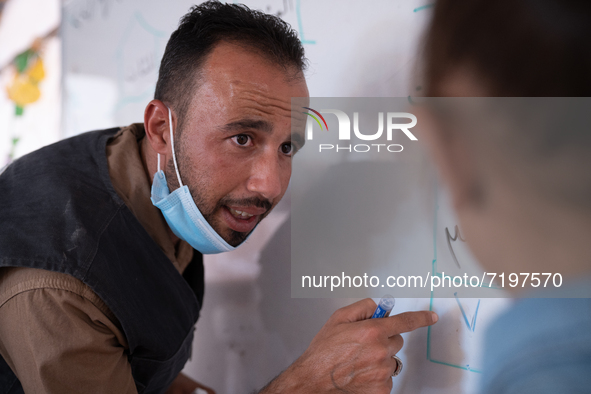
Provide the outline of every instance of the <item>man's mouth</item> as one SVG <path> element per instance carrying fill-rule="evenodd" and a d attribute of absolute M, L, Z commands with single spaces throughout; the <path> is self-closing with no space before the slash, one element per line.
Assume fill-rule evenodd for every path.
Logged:
<path fill-rule="evenodd" d="M 229 208 L 229 209 L 233 216 L 239 219 L 246 219 L 251 217 L 255 215 L 253 215 L 243 211 L 235 210 L 236 209 Z"/>
<path fill-rule="evenodd" d="M 224 206 L 222 210 L 222 215 L 228 227 L 233 230 L 238 232 L 245 233 L 252 231 L 256 225 L 260 220 L 261 216 L 267 212 L 266 209 L 254 207 L 234 207 Z"/>

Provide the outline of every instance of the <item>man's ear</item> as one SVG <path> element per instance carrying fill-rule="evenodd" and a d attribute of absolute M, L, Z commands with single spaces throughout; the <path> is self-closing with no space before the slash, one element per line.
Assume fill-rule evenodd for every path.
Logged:
<path fill-rule="evenodd" d="M 168 113 L 169 109 L 161 100 L 152 100 L 147 104 L 144 114 L 144 125 L 146 134 L 149 142 L 153 150 L 162 155 L 167 156 L 171 153 L 170 136 L 169 116 Z M 176 116 L 172 111 L 173 131 L 176 123 Z"/>
<path fill-rule="evenodd" d="M 480 205 L 482 197 L 482 181 L 479 177 L 476 163 L 474 159 L 474 154 L 466 137 L 461 131 L 455 130 L 453 126 L 444 124 L 428 108 L 424 106 L 415 110 L 420 126 L 420 140 L 424 145 L 437 168 L 438 172 L 451 194 L 454 209 L 458 212 L 474 204 Z"/>

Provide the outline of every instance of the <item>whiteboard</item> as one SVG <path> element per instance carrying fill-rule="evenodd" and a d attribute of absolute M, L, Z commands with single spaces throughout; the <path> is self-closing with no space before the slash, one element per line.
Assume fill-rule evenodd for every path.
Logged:
<path fill-rule="evenodd" d="M 336 299 L 291 299 L 289 285 L 289 227 L 289 192 L 272 214 L 261 223 L 247 244 L 234 252 L 206 257 L 206 297 L 197 329 L 192 358 L 184 369 L 186 373 L 223 393 L 245 393 L 261 387 L 284 369 L 305 350 L 313 336 L 336 308 L 352 301 Z M 124 125 L 143 121 L 143 110 L 153 95 L 160 60 L 169 36 L 192 1 L 122 0 L 72 0 L 63 2 L 62 29 L 64 60 L 64 137 L 93 129 Z M 317 0 L 247 0 L 247 6 L 280 16 L 298 30 L 310 63 L 306 75 L 311 97 L 408 97 L 422 93 L 417 52 L 432 10 L 432 0 Z M 431 309 L 439 312 L 440 320 L 432 329 L 421 329 L 405 335 L 405 346 L 400 355 L 405 364 L 403 373 L 394 379 L 394 393 L 474 393 L 480 372 L 482 336 L 489 321 L 505 307 L 506 301 L 491 299 L 397 299 L 396 313 L 408 310 Z M 428 224 L 433 228 L 433 260 L 424 262 L 429 266 L 437 262 L 439 269 L 453 264 L 444 228 L 452 229 L 457 224 L 443 190 L 436 187 L 435 208 Z M 476 264 L 463 244 L 456 242 L 454 251 L 467 264 Z"/>
<path fill-rule="evenodd" d="M 65 118 L 68 135 L 88 130 L 88 123 L 112 126 L 142 121 L 145 104 L 153 96 L 159 63 L 169 36 L 176 27 L 180 18 L 194 2 L 181 0 L 169 2 L 152 0 L 73 0 L 64 2 L 62 20 L 63 49 L 64 53 Z M 364 2 L 351 0 L 325 1 L 277 0 L 273 1 L 246 1 L 247 6 L 280 15 L 299 32 L 310 63 L 306 75 L 311 96 L 320 97 L 338 97 L 361 96 L 373 97 L 406 96 L 420 88 L 420 82 L 415 80 L 416 52 L 422 31 L 430 16 L 430 8 L 425 6 L 426 0 L 387 1 L 379 0 Z M 92 121 L 86 121 L 88 115 Z"/>

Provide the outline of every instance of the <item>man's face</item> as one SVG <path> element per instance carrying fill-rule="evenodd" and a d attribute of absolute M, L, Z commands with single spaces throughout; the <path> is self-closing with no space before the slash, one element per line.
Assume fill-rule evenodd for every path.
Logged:
<path fill-rule="evenodd" d="M 197 88 L 187 111 L 177 145 L 177 159 L 182 180 L 188 187 L 200 211 L 213 228 L 230 244 L 235 246 L 242 242 L 246 237 L 280 200 L 286 191 L 290 179 L 292 155 L 304 144 L 303 126 L 298 133 L 292 133 L 291 120 L 291 97 L 308 97 L 308 90 L 303 75 L 296 79 L 289 80 L 285 71 L 254 52 L 234 44 L 222 42 L 216 46 L 203 66 Z M 168 179 L 176 179 L 174 168 L 169 161 L 166 175 Z"/>

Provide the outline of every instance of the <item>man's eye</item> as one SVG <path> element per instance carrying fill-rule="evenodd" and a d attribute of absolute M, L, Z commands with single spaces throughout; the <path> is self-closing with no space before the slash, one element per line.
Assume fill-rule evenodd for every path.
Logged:
<path fill-rule="evenodd" d="M 288 155 L 292 155 L 295 151 L 295 147 L 290 143 L 286 143 L 281 145 L 281 152 L 284 154 Z"/>
<path fill-rule="evenodd" d="M 233 137 L 232 136 L 233 139 L 238 145 L 245 146 L 249 143 L 251 139 L 248 135 L 241 134 Z"/>

